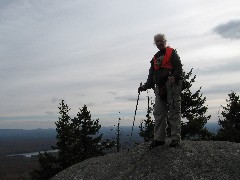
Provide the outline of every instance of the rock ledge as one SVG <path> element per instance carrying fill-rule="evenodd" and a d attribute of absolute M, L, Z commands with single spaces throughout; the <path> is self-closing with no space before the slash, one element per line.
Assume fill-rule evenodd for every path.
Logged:
<path fill-rule="evenodd" d="M 167 144 L 163 146 L 155 148 L 149 151 L 145 142 L 130 150 L 89 159 L 70 167 L 56 175 L 53 179 L 56 180 L 82 180 L 101 179 L 105 180 L 135 179 L 147 179 L 151 180 L 164 179 L 162 180 L 171 179 L 184 179 L 188 180 L 207 179 L 240 179 L 240 144 L 228 142 L 210 141 L 182 141 L 179 147 L 175 148 L 170 148 Z"/>

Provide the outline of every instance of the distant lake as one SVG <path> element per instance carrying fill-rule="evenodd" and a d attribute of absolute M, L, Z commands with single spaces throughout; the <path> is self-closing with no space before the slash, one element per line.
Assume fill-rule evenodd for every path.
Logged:
<path fill-rule="evenodd" d="M 8 157 L 15 156 L 22 156 L 27 157 L 36 156 L 40 153 L 39 152 L 42 153 L 46 152 L 45 151 L 40 151 L 38 152 L 22 153 L 18 154 L 7 155 Z M 47 152 L 58 152 L 58 150 L 48 150 Z"/>

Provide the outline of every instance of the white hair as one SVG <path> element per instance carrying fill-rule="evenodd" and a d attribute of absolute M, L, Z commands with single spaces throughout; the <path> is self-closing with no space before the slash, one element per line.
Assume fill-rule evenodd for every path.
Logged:
<path fill-rule="evenodd" d="M 157 38 L 161 38 L 162 39 L 166 42 L 167 41 L 165 35 L 163 34 L 156 34 L 154 37 L 154 42 L 155 42 Z"/>

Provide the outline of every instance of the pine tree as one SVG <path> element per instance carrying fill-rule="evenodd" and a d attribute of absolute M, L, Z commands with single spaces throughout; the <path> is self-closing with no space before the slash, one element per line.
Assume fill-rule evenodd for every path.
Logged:
<path fill-rule="evenodd" d="M 196 75 L 192 77 L 192 68 L 189 73 L 183 72 L 182 91 L 182 98 L 181 109 L 182 117 L 185 121 L 181 121 L 181 134 L 183 139 L 187 139 L 204 140 L 211 139 L 213 135 L 204 127 L 207 122 L 210 118 L 211 117 L 210 115 L 206 116 L 205 114 L 207 111 L 208 107 L 204 105 L 207 97 L 203 97 L 202 93 L 201 92 L 201 86 L 195 93 L 191 92 L 191 88 L 196 79 Z"/>
<path fill-rule="evenodd" d="M 56 135 L 57 142 L 56 145 L 56 149 L 60 150 L 59 151 L 58 154 L 58 158 L 60 165 L 61 169 L 64 169 L 72 164 L 72 151 L 74 138 L 73 133 L 73 129 L 71 128 L 72 120 L 69 114 L 70 109 L 67 104 L 64 103 L 64 100 L 61 101 L 59 108 L 59 112 L 60 116 L 58 121 L 54 124 L 56 124 L 57 137 Z"/>
<path fill-rule="evenodd" d="M 149 95 L 147 96 L 148 100 L 148 105 L 146 119 L 142 119 L 144 120 L 142 121 L 139 127 L 140 129 L 140 130 L 139 134 L 142 138 L 143 136 L 144 142 L 148 142 L 153 139 L 154 133 L 154 122 L 151 117 L 151 115 L 153 111 L 153 106 L 154 102 L 153 104 L 152 100 L 150 105 L 150 99 Z"/>
<path fill-rule="evenodd" d="M 61 107 L 59 107 L 61 116 L 56 124 L 57 128 L 56 127 L 57 133 L 57 148 L 59 151 L 59 155 L 58 153 L 60 164 L 63 169 L 69 166 L 89 158 L 96 156 L 103 155 L 102 149 L 105 149 L 101 145 L 101 141 L 102 135 L 96 136 L 99 131 L 101 127 L 99 124 L 99 119 L 92 121 L 90 111 L 87 110 L 87 106 L 85 104 L 83 107 L 78 113 L 77 116 L 71 119 L 68 114 L 69 110 L 67 105 L 62 101 Z"/>
<path fill-rule="evenodd" d="M 83 107 L 77 115 L 77 118 L 72 119 L 72 127 L 74 140 L 73 143 L 73 152 L 72 150 L 73 160 L 74 164 L 89 158 L 105 154 L 102 152 L 103 148 L 101 145 L 102 133 L 101 135 L 97 135 L 101 127 L 99 123 L 99 119 L 93 120 L 92 121 L 90 111 L 87 110 L 87 106 L 85 104 Z"/>
<path fill-rule="evenodd" d="M 212 139 L 214 135 L 211 133 L 204 127 L 207 122 L 210 119 L 211 115 L 207 116 L 205 115 L 207 111 L 208 107 L 204 105 L 207 97 L 203 97 L 202 93 L 201 92 L 201 87 L 195 92 L 191 92 L 191 88 L 196 79 L 196 75 L 195 74 L 192 78 L 192 68 L 189 73 L 183 72 L 182 88 L 182 92 L 181 97 L 182 95 L 181 110 L 182 117 L 185 121 L 181 121 L 181 133 L 182 139 L 186 139 L 205 140 Z M 154 126 L 154 122 L 148 114 L 149 114 L 149 106 L 148 109 L 147 119 L 143 120 L 143 121 L 140 126 L 140 134 L 144 139 L 144 141 L 148 141 L 152 139 L 153 137 Z M 169 121 L 168 124 L 167 132 L 169 136 L 170 131 Z M 153 109 L 150 109 L 151 113 Z"/>
<path fill-rule="evenodd" d="M 60 115 L 59 119 L 56 123 L 57 139 L 56 147 L 52 148 L 58 150 L 58 155 L 54 156 L 47 152 L 43 153 L 39 153 L 39 159 L 40 169 L 35 170 L 31 173 L 32 179 L 50 179 L 54 175 L 64 169 L 70 166 L 86 159 L 104 154 L 103 150 L 113 147 L 113 143 L 108 141 L 101 142 L 102 134 L 99 135 L 98 133 L 101 127 L 99 123 L 99 119 L 92 121 L 90 111 L 87 110 L 87 106 L 85 104 L 83 107 L 78 113 L 77 116 L 72 119 L 69 115 L 70 108 L 64 103 L 64 99 L 60 104 L 59 111 Z"/>
<path fill-rule="evenodd" d="M 117 133 L 116 142 L 117 152 L 119 152 L 121 148 L 120 137 L 121 133 L 120 135 L 120 123 L 121 119 L 119 116 L 118 120 L 117 129 Z M 119 113 L 120 115 L 120 112 Z"/>
<path fill-rule="evenodd" d="M 39 165 L 40 165 L 39 169 L 35 169 L 34 171 L 30 173 L 31 179 L 36 180 L 45 180 L 49 179 L 56 174 L 62 170 L 59 167 L 59 162 L 56 156 L 53 155 L 45 151 L 44 153 L 39 153 L 38 158 Z"/>
<path fill-rule="evenodd" d="M 221 113 L 222 117 L 219 117 L 219 121 L 218 122 L 220 126 L 220 128 L 217 135 L 217 139 L 220 140 L 226 140 L 228 141 L 240 143 L 240 100 L 238 95 L 235 95 L 237 94 L 233 92 L 229 94 L 228 93 L 229 99 L 226 99 L 227 104 L 226 107 L 222 106 L 223 110 Z"/>

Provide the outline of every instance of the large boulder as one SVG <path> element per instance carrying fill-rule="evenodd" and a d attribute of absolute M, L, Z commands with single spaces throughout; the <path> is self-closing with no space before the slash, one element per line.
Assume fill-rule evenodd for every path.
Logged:
<path fill-rule="evenodd" d="M 240 144 L 228 142 L 210 141 L 182 141 L 179 147 L 173 148 L 169 147 L 168 144 L 149 150 L 146 143 L 141 144 L 128 151 L 124 151 L 103 156 L 89 159 L 70 167 L 56 175 L 53 179 L 56 180 L 83 180 L 100 179 L 104 180 L 137 179 L 147 180 L 148 179 L 152 180 L 185 179 L 189 180 L 208 179 L 240 179 Z"/>

